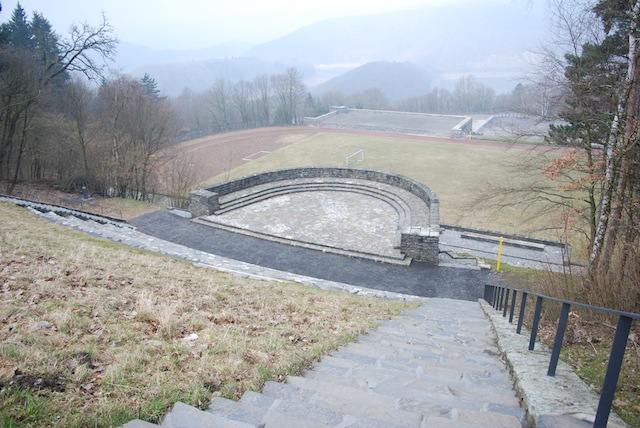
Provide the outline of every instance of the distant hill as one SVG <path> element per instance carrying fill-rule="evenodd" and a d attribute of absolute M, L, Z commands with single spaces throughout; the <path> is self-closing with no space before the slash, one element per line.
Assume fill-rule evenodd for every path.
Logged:
<path fill-rule="evenodd" d="M 532 49 L 542 37 L 545 29 L 542 14 L 536 9 L 528 9 L 525 2 L 513 2 L 507 5 L 491 2 L 461 1 L 457 4 L 451 3 L 422 7 L 394 13 L 334 19 L 317 22 L 293 32 L 283 37 L 249 49 L 243 56 L 248 57 L 258 57 L 264 60 L 285 62 L 293 60 L 313 64 L 316 69 L 355 67 L 367 63 L 381 61 L 411 62 L 428 69 L 444 84 L 447 79 L 456 80 L 462 74 L 473 74 L 480 79 L 512 78 L 520 74 Z"/>
<path fill-rule="evenodd" d="M 430 87 L 430 77 L 428 71 L 409 62 L 397 62 L 377 61 L 379 62 L 368 63 L 338 76 L 317 86 L 311 88 L 312 94 L 319 96 L 327 92 L 336 91 L 349 95 L 371 88 L 380 88 L 391 103 L 407 98 L 427 93 Z"/>
<path fill-rule="evenodd" d="M 316 87 L 348 71 L 370 63 L 388 62 L 387 66 L 370 66 L 355 74 L 327 85 L 344 88 L 343 92 L 355 92 L 361 79 L 373 82 L 387 82 L 387 88 L 382 88 L 390 98 L 398 98 L 403 90 L 412 94 L 423 91 L 426 83 L 421 79 L 409 79 L 419 85 L 411 89 L 403 89 L 399 82 L 393 83 L 393 79 L 376 77 L 376 73 L 389 74 L 388 64 L 403 64 L 412 63 L 431 77 L 430 86 L 451 87 L 463 74 L 473 74 L 479 81 L 491 86 L 499 92 L 510 90 L 527 67 L 527 59 L 546 30 L 541 10 L 543 2 L 500 2 L 469 0 L 459 1 L 391 13 L 324 20 L 299 29 L 283 37 L 250 48 L 239 54 L 241 46 L 225 45 L 198 51 L 146 51 L 125 46 L 119 57 L 118 65 L 126 71 L 141 77 L 146 71 L 156 79 L 162 91 L 168 95 L 177 95 L 186 85 L 197 91 L 210 87 L 217 78 L 233 80 L 250 79 L 256 74 L 280 72 L 289 66 L 299 67 L 309 87 Z M 400 73 L 411 73 L 408 69 Z"/>

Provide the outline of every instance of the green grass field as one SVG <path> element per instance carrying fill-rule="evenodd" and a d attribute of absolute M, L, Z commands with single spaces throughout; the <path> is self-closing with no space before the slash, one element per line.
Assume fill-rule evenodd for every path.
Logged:
<path fill-rule="evenodd" d="M 514 207 L 496 212 L 487 209 L 477 210 L 471 202 L 486 187 L 485 183 L 506 183 L 521 179 L 509 165 L 527 156 L 529 148 L 508 149 L 504 146 L 491 146 L 480 143 L 476 145 L 457 142 L 434 141 L 327 132 L 306 136 L 294 143 L 242 165 L 226 173 L 207 180 L 207 185 L 269 170 L 305 166 L 344 166 L 345 158 L 363 148 L 365 152 L 365 161 L 351 166 L 359 168 L 374 169 L 401 174 L 422 182 L 433 190 L 440 200 L 440 211 L 441 223 L 457 225 L 558 239 L 558 235 L 553 232 L 536 232 L 555 219 L 548 217 L 538 217 L 532 221 L 522 208 Z M 540 179 L 540 175 L 531 179 Z"/>

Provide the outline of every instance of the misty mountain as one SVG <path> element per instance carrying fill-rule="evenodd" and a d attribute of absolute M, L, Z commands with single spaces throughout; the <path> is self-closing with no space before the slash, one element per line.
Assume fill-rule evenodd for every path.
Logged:
<path fill-rule="evenodd" d="M 243 43 L 231 42 L 210 47 L 205 49 L 189 50 L 157 50 L 125 42 L 120 42 L 117 49 L 116 63 L 120 69 L 131 70 L 146 64 L 171 64 L 209 59 L 214 58 L 222 58 L 237 57 L 252 46 Z"/>
<path fill-rule="evenodd" d="M 522 4 L 501 5 L 474 1 L 464 1 L 456 5 L 450 3 L 424 7 L 388 14 L 333 19 L 314 23 L 273 41 L 251 48 L 242 56 L 249 57 L 258 57 L 264 60 L 285 62 L 292 60 L 311 63 L 317 68 L 361 65 L 369 62 L 386 61 L 413 62 L 430 70 L 443 81 L 462 74 L 479 74 L 475 77 L 515 76 L 521 72 L 531 48 L 535 47 L 545 29 L 542 14 L 535 9 L 528 9 Z"/>
<path fill-rule="evenodd" d="M 344 73 L 310 89 L 313 95 L 320 95 L 333 91 L 340 92 L 348 96 L 356 92 L 360 92 L 370 88 L 380 88 L 391 103 L 428 92 L 430 88 L 430 76 L 426 70 L 412 63 L 406 62 L 402 63 L 398 62 L 377 61 L 377 62 L 368 63 Z"/>
<path fill-rule="evenodd" d="M 374 86 L 380 87 L 390 99 L 419 95 L 429 87 L 452 87 L 461 76 L 469 74 L 500 92 L 511 90 L 528 65 L 527 58 L 532 57 L 531 51 L 542 37 L 545 27 L 542 14 L 535 9 L 528 9 L 525 2 L 514 2 L 504 5 L 466 0 L 460 2 L 421 7 L 393 13 L 324 20 L 299 29 L 285 36 L 250 48 L 239 56 L 239 46 L 220 46 L 200 51 L 152 51 L 120 49 L 119 66 L 135 76 L 141 76 L 146 72 L 155 78 L 164 95 L 176 95 L 186 86 L 198 91 L 208 88 L 219 78 L 230 80 L 251 79 L 254 75 L 280 73 L 290 66 L 297 66 L 315 95 L 325 90 L 339 90 L 345 93 L 351 93 Z M 342 74 L 370 63 L 357 72 L 329 82 Z M 541 7 L 539 2 L 532 2 L 533 6 Z"/>

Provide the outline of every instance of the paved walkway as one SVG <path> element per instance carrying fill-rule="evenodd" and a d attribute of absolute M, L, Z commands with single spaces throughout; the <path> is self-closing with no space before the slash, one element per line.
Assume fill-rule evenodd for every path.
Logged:
<path fill-rule="evenodd" d="M 424 263 L 413 263 L 409 266 L 396 265 L 342 255 L 323 252 L 235 233 L 195 223 L 170 211 L 159 211 L 142 216 L 131 222 L 140 231 L 160 239 L 230 259 L 270 269 L 307 277 L 347 284 L 352 286 L 425 297 L 442 297 L 475 301 L 483 296 L 485 284 L 499 282 L 499 277 L 486 271 L 435 266 Z"/>

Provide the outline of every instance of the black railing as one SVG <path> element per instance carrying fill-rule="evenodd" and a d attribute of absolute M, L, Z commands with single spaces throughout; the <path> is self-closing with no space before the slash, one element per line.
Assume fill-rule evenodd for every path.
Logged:
<path fill-rule="evenodd" d="M 593 427 L 598 428 L 605 428 L 609 418 L 630 331 L 633 320 L 640 320 L 640 314 L 630 313 L 563 300 L 539 294 L 502 286 L 485 285 L 484 299 L 497 310 L 502 312 L 504 317 L 509 316 L 509 322 L 513 323 L 516 302 L 520 293 L 520 305 L 516 333 L 521 335 L 525 314 L 525 309 L 529 297 L 536 298 L 528 350 L 534 350 L 544 300 L 558 302 L 562 304 L 553 347 L 547 374 L 549 376 L 555 376 L 571 307 L 579 307 L 609 314 L 619 317 L 610 354 L 606 372 Z"/>

